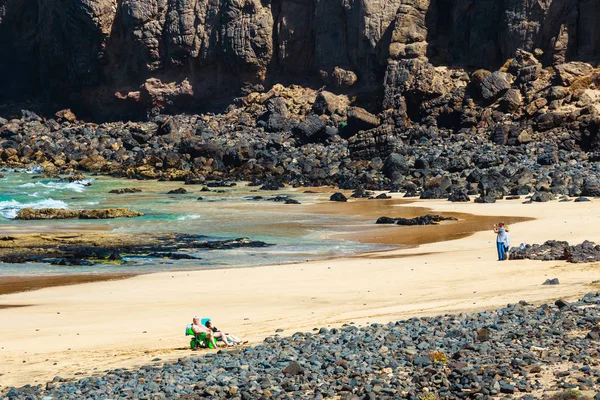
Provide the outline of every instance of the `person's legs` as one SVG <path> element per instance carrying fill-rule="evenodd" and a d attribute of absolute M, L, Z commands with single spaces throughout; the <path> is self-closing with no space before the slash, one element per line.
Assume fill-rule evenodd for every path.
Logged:
<path fill-rule="evenodd" d="M 504 247 L 504 243 L 500 242 L 497 242 L 497 246 L 498 258 L 499 261 L 504 261 L 505 255 Z"/>
<path fill-rule="evenodd" d="M 227 335 L 220 331 L 218 331 L 214 333 L 214 337 L 219 338 L 224 342 L 226 346 L 230 346 Z"/>
<path fill-rule="evenodd" d="M 234 343 L 238 344 L 242 342 L 242 340 L 238 337 L 234 335 L 229 334 L 227 335 L 229 339 L 231 339 Z"/>
<path fill-rule="evenodd" d="M 508 246 L 504 246 L 505 256 L 505 260 L 509 260 L 509 251 L 508 253 L 509 248 Z"/>
<path fill-rule="evenodd" d="M 214 337 L 213 332 L 207 332 L 206 336 L 213 345 L 216 350 L 218 347 L 218 346 L 215 340 L 215 335 Z"/>

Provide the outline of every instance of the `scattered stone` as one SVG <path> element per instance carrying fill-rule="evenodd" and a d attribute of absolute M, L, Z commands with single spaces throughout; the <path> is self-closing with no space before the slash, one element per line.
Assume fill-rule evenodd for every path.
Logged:
<path fill-rule="evenodd" d="M 109 191 L 109 193 L 114 194 L 121 194 L 138 193 L 143 191 L 141 189 L 133 188 L 122 188 L 120 189 L 114 189 Z"/>
<path fill-rule="evenodd" d="M 284 374 L 292 376 L 301 375 L 304 373 L 304 369 L 298 362 L 294 361 L 289 364 L 289 365 L 285 367 L 282 371 Z"/>
<path fill-rule="evenodd" d="M 486 328 L 481 328 L 476 331 L 478 341 L 482 342 L 490 340 L 492 336 L 492 333 L 490 329 Z"/>
<path fill-rule="evenodd" d="M 579 197 L 575 199 L 574 202 L 590 202 L 590 199 L 589 199 L 585 197 Z"/>
<path fill-rule="evenodd" d="M 172 190 L 171 190 L 166 193 L 171 195 L 175 194 L 184 194 L 188 193 L 186 189 L 184 188 L 180 188 Z"/>
<path fill-rule="evenodd" d="M 475 199 L 474 202 L 477 203 L 488 203 L 486 204 L 494 203 L 496 202 L 496 198 L 494 196 L 488 195 L 484 195 L 486 196 L 481 196 Z"/>
<path fill-rule="evenodd" d="M 330 196 L 330 201 L 341 202 L 347 202 L 347 198 L 346 197 L 343 193 L 337 192 Z"/>
<path fill-rule="evenodd" d="M 542 284 L 545 285 L 558 285 L 560 283 L 558 278 L 554 278 L 552 279 L 548 279 Z"/>
<path fill-rule="evenodd" d="M 559 309 L 562 309 L 570 306 L 570 303 L 565 300 L 561 299 L 560 299 L 556 301 L 555 304 Z"/>
<path fill-rule="evenodd" d="M 537 192 L 531 197 L 531 201 L 536 202 L 547 202 L 555 199 L 555 197 L 553 194 L 546 192 Z"/>

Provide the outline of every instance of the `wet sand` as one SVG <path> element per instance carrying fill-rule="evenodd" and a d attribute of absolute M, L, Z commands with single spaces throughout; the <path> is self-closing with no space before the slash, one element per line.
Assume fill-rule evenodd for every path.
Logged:
<path fill-rule="evenodd" d="M 463 238 L 480 231 L 492 230 L 494 224 L 502 221 L 509 225 L 532 220 L 532 218 L 498 214 L 497 216 L 479 215 L 461 212 L 443 212 L 437 213 L 447 217 L 454 217 L 459 221 L 443 221 L 438 225 L 418 226 L 376 225 L 375 221 L 382 216 L 393 217 L 412 218 L 432 213 L 431 209 L 426 207 L 427 201 L 410 200 L 402 199 L 370 200 L 360 199 L 344 203 L 322 202 L 305 206 L 305 211 L 316 214 L 351 215 L 363 223 L 354 223 L 349 219 L 349 225 L 344 227 L 348 232 L 330 233 L 328 237 L 365 243 L 386 244 L 404 246 L 410 246 L 447 241 Z"/>
<path fill-rule="evenodd" d="M 302 224 L 302 228 L 308 230 L 321 230 L 327 228 L 328 232 L 324 236 L 334 239 L 396 246 L 401 249 L 424 244 L 459 239 L 473 234 L 479 231 L 491 229 L 492 225 L 502 220 L 509 224 L 527 221 L 532 218 L 504 216 L 482 216 L 465 213 L 451 212 L 440 213 L 445 216 L 454 217 L 459 221 L 444 221 L 438 225 L 420 226 L 376 225 L 374 221 L 381 216 L 412 218 L 432 213 L 430 209 L 421 205 L 426 202 L 417 203 L 413 200 L 395 198 L 386 200 L 352 199 L 346 203 L 324 201 L 298 206 L 302 212 L 313 214 L 348 216 L 348 224 L 326 227 L 314 224 Z M 0 238 L 0 249 L 13 246 L 15 236 L 19 238 L 18 242 L 20 246 L 33 246 L 47 242 L 89 244 L 95 242 L 110 243 L 123 241 L 131 244 L 149 240 L 141 238 L 149 235 L 109 234 L 104 226 L 97 232 L 91 226 L 81 230 L 74 226 L 72 230 L 67 229 L 58 234 L 51 229 L 44 230 L 34 225 L 33 229 L 40 229 L 40 234 L 28 233 Z M 137 275 L 136 273 L 120 274 L 109 273 L 92 275 L 80 274 L 76 275 L 20 276 L 0 277 L 0 295 L 41 289 L 49 287 L 128 278 Z M 291 206 L 274 203 L 249 203 L 249 206 L 279 208 Z M 357 254 L 355 257 L 384 258 L 390 255 Z M 327 195 L 333 190 L 329 188 L 317 188 L 312 191 Z M 238 208 L 243 207 L 239 204 L 229 207 Z"/>
<path fill-rule="evenodd" d="M 135 274 L 100 274 L 96 275 L 88 274 L 66 275 L 30 276 L 8 276 L 0 277 L 0 295 L 37 290 L 50 287 L 71 285 L 102 281 L 107 281 L 123 279 L 135 276 Z M 0 305 L 0 308 L 16 307 L 26 305 Z"/>

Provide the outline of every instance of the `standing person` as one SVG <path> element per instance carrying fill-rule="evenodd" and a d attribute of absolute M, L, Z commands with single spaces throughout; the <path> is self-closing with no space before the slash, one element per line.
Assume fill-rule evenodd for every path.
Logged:
<path fill-rule="evenodd" d="M 508 260 L 509 258 L 510 238 L 510 234 L 508 228 L 508 226 L 505 226 L 505 237 L 504 242 L 505 256 L 505 260 Z"/>
<path fill-rule="evenodd" d="M 506 250 L 505 246 L 507 230 L 503 221 L 499 223 L 494 225 L 494 231 L 497 235 L 497 240 L 496 240 L 498 256 L 498 261 L 504 261 L 506 258 Z"/>

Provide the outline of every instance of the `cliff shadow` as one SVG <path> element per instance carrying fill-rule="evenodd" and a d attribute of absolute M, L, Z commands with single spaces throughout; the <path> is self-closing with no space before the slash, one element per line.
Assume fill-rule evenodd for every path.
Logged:
<path fill-rule="evenodd" d="M 482 68 L 493 69 L 499 67 L 505 61 L 499 43 L 500 33 L 497 28 L 499 26 L 502 15 L 499 2 L 483 0 L 459 2 L 451 0 L 432 0 L 425 16 L 425 23 L 427 30 L 427 46 L 426 55 L 431 63 L 436 66 L 454 66 L 472 69 Z"/>
<path fill-rule="evenodd" d="M 28 2 L 9 0 L 4 2 L 0 2 L 3 9 L 4 15 L 0 15 L 0 101 L 20 101 L 28 99 L 40 93 L 39 66 L 38 57 L 39 53 L 36 35 L 38 8 L 37 2 Z"/>

